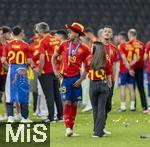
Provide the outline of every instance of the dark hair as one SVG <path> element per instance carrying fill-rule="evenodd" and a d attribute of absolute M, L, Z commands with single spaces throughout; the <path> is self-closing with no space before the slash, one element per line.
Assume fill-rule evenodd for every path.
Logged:
<path fill-rule="evenodd" d="M 104 68 L 106 63 L 106 54 L 105 49 L 103 43 L 99 42 L 95 41 L 97 42 L 94 42 L 93 47 L 93 57 L 92 57 L 90 65 L 90 69 L 99 70 L 102 68 Z"/>
<path fill-rule="evenodd" d="M 91 27 L 87 27 L 86 29 L 85 27 L 85 33 L 93 33 L 94 32 L 92 28 Z"/>
<path fill-rule="evenodd" d="M 128 40 L 127 33 L 123 31 L 122 31 L 118 33 L 118 36 L 120 36 L 125 40 L 127 41 Z"/>
<path fill-rule="evenodd" d="M 6 26 L 2 26 L 1 29 L 2 27 L 2 34 L 10 32 L 12 32 L 10 27 Z"/>
<path fill-rule="evenodd" d="M 109 25 L 105 25 L 104 28 L 109 28 L 113 30 L 112 26 Z"/>
<path fill-rule="evenodd" d="M 13 33 L 16 37 L 17 36 L 24 30 L 19 26 L 15 26 L 13 29 Z"/>
<path fill-rule="evenodd" d="M 57 30 L 55 33 L 55 34 L 62 35 L 65 40 L 66 38 L 67 40 L 68 36 L 65 30 L 61 29 L 62 30 Z"/>

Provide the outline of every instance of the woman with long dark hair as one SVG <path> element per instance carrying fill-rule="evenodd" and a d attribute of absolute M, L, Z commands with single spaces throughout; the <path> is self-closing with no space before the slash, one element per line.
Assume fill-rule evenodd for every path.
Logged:
<path fill-rule="evenodd" d="M 105 134 L 103 130 L 105 126 L 105 120 L 106 108 L 105 110 L 107 100 L 109 93 L 109 89 L 112 85 L 111 80 L 111 69 L 109 66 L 110 62 L 108 57 L 106 55 L 105 49 L 102 43 L 100 42 L 94 42 L 92 50 L 92 54 L 89 61 L 88 62 L 89 73 L 90 83 L 90 98 L 93 110 L 94 128 L 94 132 L 93 137 L 101 137 L 105 136 Z"/>

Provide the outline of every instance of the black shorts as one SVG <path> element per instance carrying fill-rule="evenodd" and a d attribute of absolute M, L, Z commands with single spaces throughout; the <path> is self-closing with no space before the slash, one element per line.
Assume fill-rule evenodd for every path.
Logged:
<path fill-rule="evenodd" d="M 0 75 L 0 91 L 3 92 L 5 91 L 6 76 L 8 75 Z"/>

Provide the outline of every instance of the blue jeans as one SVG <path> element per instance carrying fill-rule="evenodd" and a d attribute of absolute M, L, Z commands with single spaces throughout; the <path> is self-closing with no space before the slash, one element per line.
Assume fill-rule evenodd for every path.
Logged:
<path fill-rule="evenodd" d="M 21 112 L 21 116 L 26 119 L 28 118 L 29 111 L 28 110 L 28 103 L 20 103 Z M 14 103 L 6 103 L 7 114 L 8 118 L 10 116 L 14 116 Z"/>

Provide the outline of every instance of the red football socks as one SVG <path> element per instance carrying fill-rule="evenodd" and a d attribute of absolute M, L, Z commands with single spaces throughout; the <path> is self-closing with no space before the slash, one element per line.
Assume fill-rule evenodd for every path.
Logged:
<path fill-rule="evenodd" d="M 71 117 L 70 128 L 73 129 L 74 124 L 76 116 L 77 110 L 77 105 L 75 104 L 71 104 Z"/>
<path fill-rule="evenodd" d="M 71 112 L 71 104 L 64 104 L 64 120 L 66 128 L 70 128 Z"/>
<path fill-rule="evenodd" d="M 74 124 L 77 111 L 77 105 L 75 104 L 64 104 L 64 120 L 66 128 L 70 128 L 73 129 Z"/>

